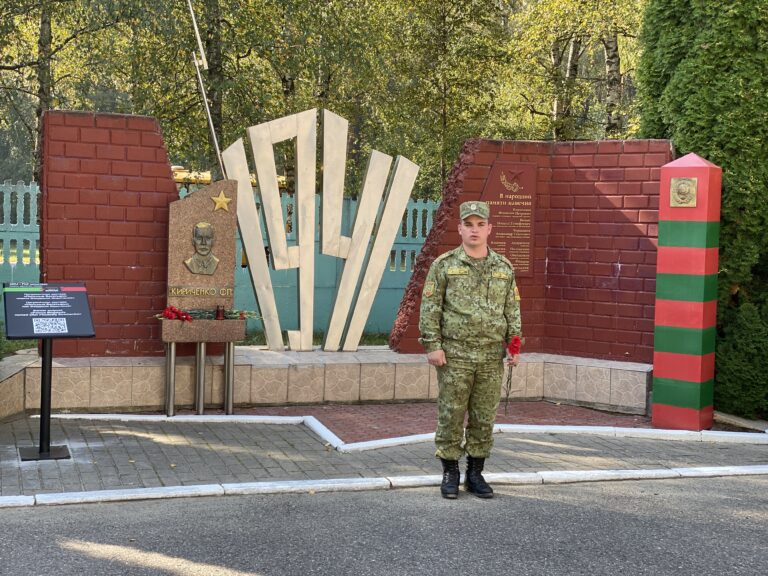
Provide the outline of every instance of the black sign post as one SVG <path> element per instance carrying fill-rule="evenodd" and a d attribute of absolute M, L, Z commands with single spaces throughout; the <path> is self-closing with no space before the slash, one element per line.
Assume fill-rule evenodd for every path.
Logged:
<path fill-rule="evenodd" d="M 4 283 L 3 288 L 6 334 L 7 339 L 20 339 L 39 338 L 42 344 L 42 358 L 39 448 L 25 447 L 19 449 L 21 460 L 50 460 L 71 458 L 67 446 L 51 446 L 50 439 L 52 362 L 52 343 L 54 338 L 94 337 L 95 335 L 84 284 L 50 284 Z"/>

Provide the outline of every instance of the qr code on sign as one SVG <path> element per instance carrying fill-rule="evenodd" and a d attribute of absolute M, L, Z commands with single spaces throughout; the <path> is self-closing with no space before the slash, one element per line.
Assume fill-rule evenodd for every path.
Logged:
<path fill-rule="evenodd" d="M 33 330 L 35 334 L 43 334 L 41 333 L 49 334 L 53 333 L 55 334 L 68 333 L 67 323 L 65 318 L 33 318 Z"/>

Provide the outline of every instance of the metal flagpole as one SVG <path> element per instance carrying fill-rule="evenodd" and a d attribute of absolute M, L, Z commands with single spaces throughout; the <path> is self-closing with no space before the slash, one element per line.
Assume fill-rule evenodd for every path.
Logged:
<path fill-rule="evenodd" d="M 200 90 L 204 104 L 207 118 L 222 177 L 227 178 L 222 159 L 219 145 L 208 103 L 208 99 L 200 70 L 201 65 L 204 70 L 208 70 L 208 65 L 192 4 L 191 0 L 187 0 L 200 55 L 199 59 L 195 52 L 192 52 L 192 56 L 195 67 Z"/>

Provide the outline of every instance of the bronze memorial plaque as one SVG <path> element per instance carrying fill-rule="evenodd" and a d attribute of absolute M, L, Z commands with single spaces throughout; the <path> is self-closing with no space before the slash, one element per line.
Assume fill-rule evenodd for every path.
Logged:
<path fill-rule="evenodd" d="M 508 258 L 512 262 L 517 277 L 528 277 L 533 275 L 533 220 L 537 175 L 537 165 L 532 163 L 506 162 L 497 161 L 492 166 L 481 197 L 490 206 L 492 230 L 489 240 L 492 249 Z"/>
<path fill-rule="evenodd" d="M 169 226 L 168 290 L 167 298 L 168 304 L 184 309 L 215 309 L 218 304 L 231 309 L 234 301 L 234 281 L 237 190 L 235 181 L 221 181 L 198 190 L 181 200 L 173 202 L 170 207 Z"/>
<path fill-rule="evenodd" d="M 183 199 L 171 203 L 169 219 L 168 275 L 167 305 L 176 307 L 184 311 L 214 311 L 218 308 L 231 309 L 234 303 L 235 240 L 237 221 L 237 181 L 219 181 L 194 192 Z M 245 334 L 245 319 L 215 319 L 199 318 L 190 322 L 174 319 L 162 320 L 161 336 L 164 342 L 230 342 L 243 339 Z"/>

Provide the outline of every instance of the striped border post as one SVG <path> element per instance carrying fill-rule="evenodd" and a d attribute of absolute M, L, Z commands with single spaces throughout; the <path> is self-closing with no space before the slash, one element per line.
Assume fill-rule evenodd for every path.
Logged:
<path fill-rule="evenodd" d="M 661 167 L 654 344 L 654 376 L 652 402 L 652 424 L 657 427 L 692 430 L 710 429 L 713 421 L 713 397 L 715 356 L 718 250 L 721 197 L 721 168 L 694 154 L 689 154 Z"/>

